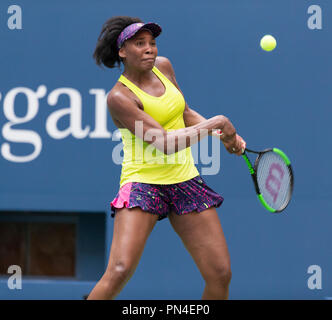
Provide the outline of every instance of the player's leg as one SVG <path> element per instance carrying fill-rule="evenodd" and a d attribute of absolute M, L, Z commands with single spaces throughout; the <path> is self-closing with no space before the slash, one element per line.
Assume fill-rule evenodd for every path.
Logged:
<path fill-rule="evenodd" d="M 169 215 L 169 219 L 174 229 L 181 239 L 194 260 L 204 279 L 206 284 L 203 294 L 202 299 L 228 299 L 228 289 L 231 278 L 231 273 L 230 258 L 226 242 L 219 218 L 217 213 L 215 207 L 211 207 L 199 213 L 195 212 L 181 215 L 178 215 L 173 212 Z"/>
<path fill-rule="evenodd" d="M 88 299 L 114 299 L 116 296 L 122 289 L 133 274 L 139 262 L 141 256 L 143 252 L 146 241 L 157 221 L 159 215 L 151 214 L 137 207 L 129 209 L 126 208 L 118 209 L 115 216 L 112 242 L 109 260 L 107 268 L 104 274 L 100 280 L 89 295 Z"/>

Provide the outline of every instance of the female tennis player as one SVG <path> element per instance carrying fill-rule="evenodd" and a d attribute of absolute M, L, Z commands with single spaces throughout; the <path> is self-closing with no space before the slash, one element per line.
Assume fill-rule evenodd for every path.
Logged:
<path fill-rule="evenodd" d="M 245 148 L 245 141 L 237 134 L 234 127 L 227 117 L 219 115 L 206 119 L 188 106 L 178 85 L 170 59 L 158 56 L 156 41 L 161 32 L 161 27 L 155 23 L 144 23 L 138 18 L 120 16 L 109 19 L 103 26 L 94 54 L 96 63 L 111 68 L 123 64 L 124 70 L 118 81 L 107 95 L 108 108 L 114 123 L 120 130 L 124 147 L 124 157 L 121 174 L 119 192 L 111 203 L 114 230 L 109 260 L 105 273 L 90 293 L 88 299 L 114 299 L 119 293 L 133 274 L 138 264 L 148 237 L 157 221 L 167 217 L 175 231 L 179 235 L 200 271 L 206 283 L 202 299 L 227 299 L 231 275 L 230 258 L 223 232 L 216 210 L 223 203 L 223 198 L 208 186 L 195 167 L 190 146 L 219 129 L 221 140 L 230 153 L 241 155 L 241 149 Z"/>

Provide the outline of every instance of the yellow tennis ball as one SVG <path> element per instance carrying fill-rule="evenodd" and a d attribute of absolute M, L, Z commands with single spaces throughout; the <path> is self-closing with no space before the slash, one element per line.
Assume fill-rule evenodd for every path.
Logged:
<path fill-rule="evenodd" d="M 271 51 L 275 49 L 277 42 L 276 44 L 276 39 L 272 36 L 270 35 L 266 35 L 261 39 L 260 44 L 261 48 L 266 51 Z"/>

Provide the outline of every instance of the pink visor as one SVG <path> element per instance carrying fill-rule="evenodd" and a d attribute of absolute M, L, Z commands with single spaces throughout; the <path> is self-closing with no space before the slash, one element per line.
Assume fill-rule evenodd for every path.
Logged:
<path fill-rule="evenodd" d="M 139 30 L 144 29 L 149 30 L 152 34 L 154 38 L 158 37 L 160 34 L 162 30 L 160 26 L 158 24 L 154 23 L 135 23 L 126 27 L 120 34 L 117 40 L 117 47 L 120 49 L 125 41 L 133 37 Z"/>

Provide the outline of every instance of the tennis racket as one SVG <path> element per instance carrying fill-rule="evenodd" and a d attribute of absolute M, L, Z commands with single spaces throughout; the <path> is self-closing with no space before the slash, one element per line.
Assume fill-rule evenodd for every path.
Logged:
<path fill-rule="evenodd" d="M 250 173 L 253 180 L 258 199 L 267 210 L 273 213 L 281 213 L 287 206 L 291 199 L 294 183 L 294 179 L 293 172 L 290 161 L 286 154 L 278 148 L 267 149 L 262 151 L 254 151 L 246 148 L 242 154 L 242 156 L 247 164 Z M 258 155 L 253 166 L 248 157 L 246 152 Z"/>
<path fill-rule="evenodd" d="M 273 213 L 281 213 L 287 206 L 291 199 L 294 183 L 294 179 L 293 172 L 290 161 L 286 154 L 278 148 L 273 148 L 260 151 L 255 151 L 247 148 L 242 152 L 242 156 L 247 164 L 250 173 L 253 180 L 257 196 L 264 208 Z M 246 153 L 253 153 L 258 155 L 253 166 Z M 219 129 L 213 131 L 211 135 L 219 137 L 223 135 L 222 131 Z"/>

